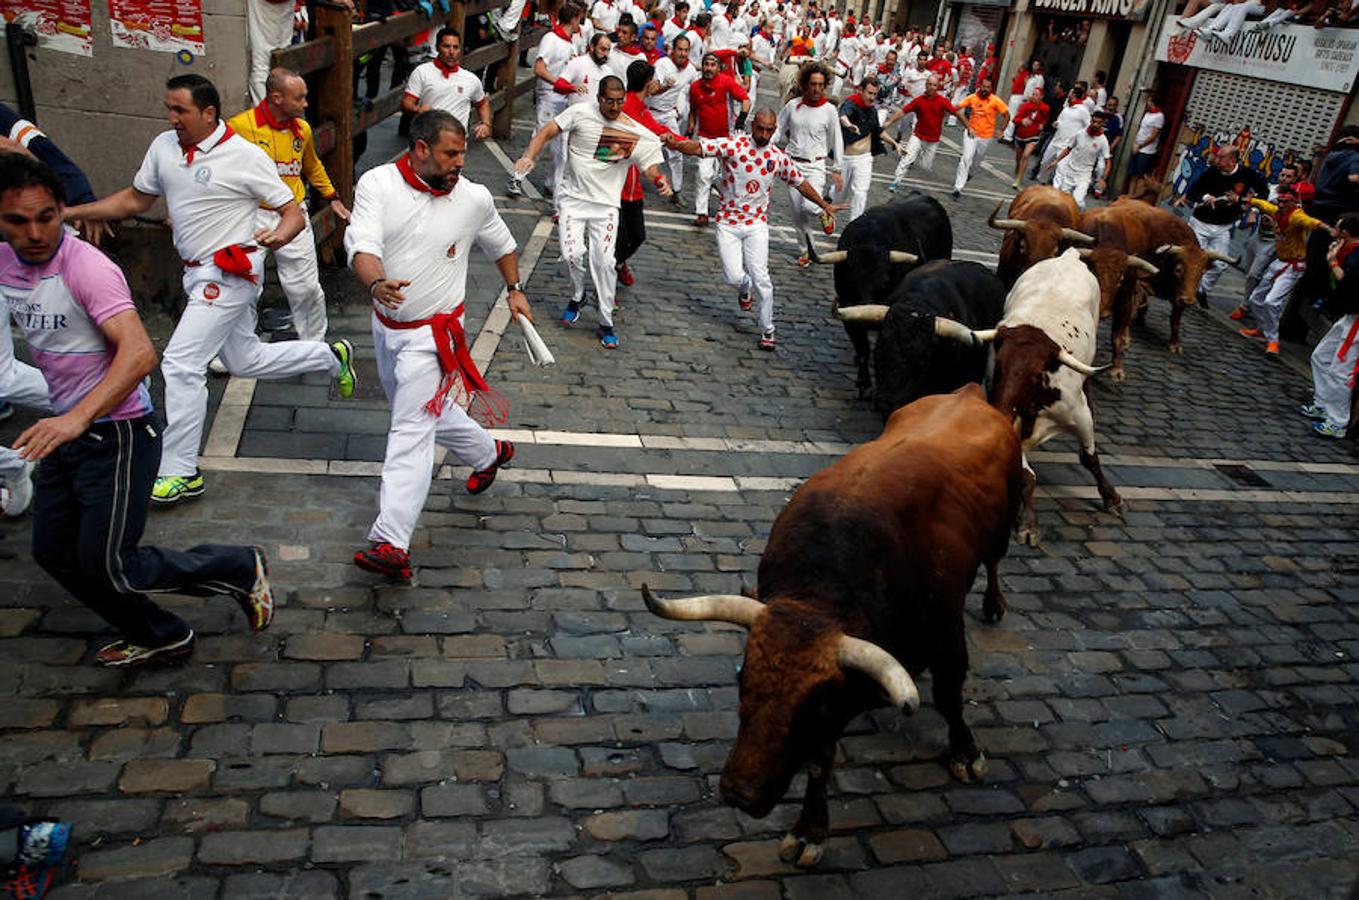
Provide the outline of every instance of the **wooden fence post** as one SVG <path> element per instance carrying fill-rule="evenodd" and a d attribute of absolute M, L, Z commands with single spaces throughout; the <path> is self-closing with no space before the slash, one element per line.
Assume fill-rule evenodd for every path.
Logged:
<path fill-rule="evenodd" d="M 508 55 L 497 66 L 496 86 L 498 90 L 506 91 L 504 104 L 494 115 L 492 126 L 492 136 L 499 141 L 509 139 L 511 135 L 516 82 L 516 76 L 519 52 L 518 48 L 519 44 L 516 32 L 516 39 L 507 45 Z"/>
<path fill-rule="evenodd" d="M 318 121 L 331 120 L 334 124 L 334 148 L 327 162 L 332 182 L 342 201 L 347 205 L 352 205 L 354 182 L 353 131 L 353 84 L 352 21 L 348 10 L 322 2 L 316 6 L 316 34 L 329 36 L 334 44 L 333 63 L 321 73 L 317 99 Z"/>

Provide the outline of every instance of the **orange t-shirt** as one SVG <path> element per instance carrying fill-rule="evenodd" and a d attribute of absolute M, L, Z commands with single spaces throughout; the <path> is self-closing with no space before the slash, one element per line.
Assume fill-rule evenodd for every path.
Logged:
<path fill-rule="evenodd" d="M 971 107 L 970 128 L 976 137 L 985 139 L 994 137 L 997 116 L 1002 113 L 1008 113 L 1008 105 L 993 93 L 984 100 L 974 93 L 963 99 L 958 105 L 958 110 Z"/>

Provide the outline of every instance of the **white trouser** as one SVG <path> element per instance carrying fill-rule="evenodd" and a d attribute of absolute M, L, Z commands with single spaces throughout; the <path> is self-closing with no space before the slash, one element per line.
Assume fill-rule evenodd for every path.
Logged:
<path fill-rule="evenodd" d="M 1231 226 L 1227 224 L 1219 225 L 1205 223 L 1191 216 L 1189 223 L 1198 240 L 1201 249 L 1226 254 L 1230 252 L 1230 232 Z M 1209 293 L 1227 267 L 1226 261 L 1214 260 L 1207 268 L 1201 278 L 1198 289 L 1204 293 Z"/>
<path fill-rule="evenodd" d="M 849 198 L 849 214 L 846 223 L 851 222 L 864 213 L 873 170 L 873 157 L 870 152 L 856 155 L 846 155 L 842 164 L 843 190 L 838 193 L 838 202 L 843 202 L 845 196 Z"/>
<path fill-rule="evenodd" d="M 926 142 L 913 133 L 907 142 L 905 150 L 897 162 L 893 178 L 894 183 L 899 183 L 903 181 L 912 165 L 918 163 L 925 171 L 931 171 L 935 155 L 940 142 Z"/>
<path fill-rule="evenodd" d="M 671 186 L 675 192 L 679 192 L 683 187 L 684 167 L 684 154 L 678 151 L 666 149 L 665 154 L 670 175 Z M 677 110 L 672 110 L 655 116 L 658 123 L 679 135 L 682 131 Z"/>
<path fill-rule="evenodd" d="M 263 271 L 262 252 L 251 253 L 256 283 L 222 272 L 209 261 L 198 267 L 185 267 L 183 286 L 188 302 L 164 352 L 160 368 L 165 381 L 164 406 L 167 421 L 161 452 L 159 476 L 190 476 L 196 471 L 207 404 L 206 372 L 210 361 L 219 356 L 231 375 L 245 378 L 276 379 L 312 372 L 338 373 L 339 360 L 326 344 L 307 340 L 263 344 L 254 332 Z"/>
<path fill-rule="evenodd" d="M 272 50 L 289 46 L 293 36 L 294 8 L 291 2 L 272 3 L 267 0 L 247 0 L 247 28 L 250 58 L 249 91 L 253 105 L 264 100 L 266 79 L 270 68 Z"/>
<path fill-rule="evenodd" d="M 1177 21 L 1186 28 L 1193 29 L 1205 23 L 1226 5 L 1225 3 L 1219 3 L 1215 2 L 1210 4 L 1193 16 Z"/>
<path fill-rule="evenodd" d="M 956 107 L 969 93 L 965 86 L 960 86 L 954 92 L 949 101 Z M 954 115 L 950 114 L 947 120 L 948 126 L 952 126 L 957 123 L 957 119 Z"/>
<path fill-rule="evenodd" d="M 719 222 L 714 229 L 725 282 L 744 291 L 753 289 L 759 326 L 762 334 L 768 335 L 774 333 L 773 310 L 773 288 L 768 267 L 768 247 L 769 237 L 768 224 L 764 222 L 746 225 L 736 225 Z"/>
<path fill-rule="evenodd" d="M 1015 125 L 1014 120 L 1019 108 L 1022 104 L 1025 97 L 1021 94 L 1010 94 L 1008 101 L 1008 121 L 1002 136 L 1003 140 L 1010 141 L 1014 139 Z"/>
<path fill-rule="evenodd" d="M 301 341 L 324 341 L 328 327 L 325 294 L 320 284 L 314 232 L 308 215 L 304 230 L 286 245 L 273 252 L 279 280 L 289 304 L 294 328 Z M 255 227 L 273 229 L 280 222 L 281 216 L 274 211 L 261 208 L 257 214 Z"/>
<path fill-rule="evenodd" d="M 914 127 L 916 120 L 916 114 L 911 112 L 899 119 L 896 125 L 897 133 L 897 140 L 902 140 L 904 136 L 909 136 L 913 135 Z"/>
<path fill-rule="evenodd" d="M 1350 347 L 1345 358 L 1339 358 L 1339 350 L 1350 330 L 1359 320 L 1359 316 L 1351 314 L 1342 317 L 1336 322 L 1316 346 L 1311 357 L 1311 363 L 1314 386 L 1314 403 L 1325 411 L 1328 421 L 1341 428 L 1347 427 L 1349 423 L 1353 391 L 1350 380 L 1356 370 L 1356 359 L 1359 355 L 1359 343 Z"/>
<path fill-rule="evenodd" d="M 962 150 L 956 172 L 954 191 L 961 191 L 970 177 L 971 171 L 974 166 L 979 165 L 984 158 L 992 142 L 992 138 L 976 138 L 969 129 L 963 136 Z"/>
<path fill-rule="evenodd" d="M 432 478 L 435 444 L 446 447 L 460 462 L 477 470 L 488 468 L 496 456 L 494 439 L 451 398 L 445 401 L 441 416 L 433 416 L 425 407 L 440 389 L 441 375 L 433 334 L 430 328 L 390 329 L 373 316 L 372 325 L 376 362 L 381 382 L 391 405 L 391 417 L 382 471 L 378 516 L 367 535 L 372 542 L 387 542 L 408 551 L 411 537 L 428 494 Z"/>
<path fill-rule="evenodd" d="M 795 238 L 805 252 L 806 242 L 811 239 L 815 230 L 820 230 L 819 217 L 822 211 L 808 199 L 795 187 L 790 186 L 789 190 Z M 824 160 L 809 162 L 794 162 L 810 186 L 823 196 L 826 182 L 826 170 Z"/>
<path fill-rule="evenodd" d="M 46 412 L 52 412 L 47 384 L 40 371 L 35 367 L 19 361 L 14 356 L 12 332 L 7 317 L 0 333 L 0 401 L 31 407 Z M 27 465 L 12 448 L 0 446 L 0 481 L 8 481 L 23 474 Z"/>
<path fill-rule="evenodd" d="M 1085 209 L 1085 201 L 1092 179 L 1092 174 L 1088 172 L 1082 173 L 1069 171 L 1064 165 L 1059 165 L 1054 176 L 1053 187 L 1071 195 L 1080 209 Z"/>
<path fill-rule="evenodd" d="M 1275 242 L 1273 238 L 1262 238 L 1258 233 L 1248 241 L 1243 265 L 1246 271 L 1245 292 L 1243 299 L 1243 305 L 1247 302 L 1265 274 L 1270 264 L 1277 259 Z"/>
<path fill-rule="evenodd" d="M 507 37 L 517 32 L 519 27 L 527 0 L 513 0 L 496 16 L 496 26 L 502 35 Z"/>
<path fill-rule="evenodd" d="M 1249 308 L 1266 341 L 1277 341 L 1279 337 L 1279 326 L 1284 308 L 1293 289 L 1302 276 L 1305 267 L 1301 261 L 1290 262 L 1276 259 L 1270 265 L 1250 298 Z"/>
<path fill-rule="evenodd" d="M 709 211 L 711 189 L 716 183 L 719 171 L 720 159 L 708 157 L 700 157 L 697 161 L 697 170 L 694 200 L 695 215 L 707 215 Z"/>
<path fill-rule="evenodd" d="M 1250 15 L 1263 16 L 1266 12 L 1265 6 L 1255 0 L 1244 0 L 1244 2 L 1229 5 L 1216 16 L 1210 29 L 1211 33 L 1220 40 L 1229 42 L 1241 29 Z"/>
<path fill-rule="evenodd" d="M 1040 184 L 1053 184 L 1055 177 L 1055 169 L 1049 167 L 1057 158 L 1065 147 L 1057 145 L 1056 140 L 1049 140 L 1040 158 L 1038 177 L 1034 180 Z"/>
<path fill-rule="evenodd" d="M 566 157 L 566 138 L 560 135 L 550 142 L 550 147 L 552 166 L 544 181 L 546 187 L 554 192 L 554 207 L 556 206 L 555 191 L 560 184 Z M 540 129 L 564 110 L 566 103 L 564 98 L 554 94 L 539 94 L 537 106 L 535 130 Z"/>
<path fill-rule="evenodd" d="M 564 196 L 559 200 L 559 241 L 562 257 L 567 264 L 573 290 L 572 302 L 579 303 L 583 298 L 588 255 L 588 267 L 599 304 L 599 321 L 601 326 L 611 328 L 616 286 L 615 247 L 617 236 L 619 207 Z"/>

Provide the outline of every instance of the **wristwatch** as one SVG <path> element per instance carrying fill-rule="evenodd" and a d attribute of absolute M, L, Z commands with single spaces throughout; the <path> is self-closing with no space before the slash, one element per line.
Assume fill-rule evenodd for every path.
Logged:
<path fill-rule="evenodd" d="M 512 292 L 518 292 L 523 293 L 522 282 L 517 281 L 506 286 L 507 293 Z"/>

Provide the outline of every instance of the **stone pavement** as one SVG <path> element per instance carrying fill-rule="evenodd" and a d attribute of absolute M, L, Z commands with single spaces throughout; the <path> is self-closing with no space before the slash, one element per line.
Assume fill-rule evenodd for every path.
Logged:
<path fill-rule="evenodd" d="M 205 460 L 209 490 L 199 502 L 153 516 L 148 539 L 169 544 L 249 540 L 267 544 L 284 603 L 271 630 L 251 637 L 231 602 L 166 597 L 202 636 L 193 660 L 177 668 L 115 674 L 89 663 L 108 632 L 31 565 L 25 520 L 0 524 L 0 792 L 34 812 L 75 822 L 78 863 L 58 898 L 575 896 L 607 892 L 640 898 L 957 897 L 1029 892 L 1084 897 L 1345 897 L 1359 874 L 1359 518 L 1359 466 L 1351 443 L 1320 442 L 1293 410 L 1309 386 L 1295 365 L 1268 361 L 1215 314 L 1187 314 L 1184 357 L 1165 353 L 1165 304 L 1135 334 L 1126 383 L 1096 382 L 1098 435 L 1108 472 L 1130 500 L 1126 520 L 1101 513 L 1068 438 L 1037 453 L 1043 546 L 1013 548 L 1002 568 L 1011 613 L 1000 626 L 984 625 L 972 601 L 967 716 L 992 763 L 984 784 L 954 785 L 939 762 L 945 727 L 928 704 L 910 719 L 884 709 L 853 724 L 833 775 L 830 852 L 813 874 L 779 863 L 776 842 L 796 814 L 795 796 L 758 822 L 719 804 L 715 784 L 734 734 L 742 632 L 729 626 L 661 621 L 644 612 L 638 590 L 731 592 L 751 583 L 769 527 L 797 482 L 879 428 L 878 418 L 854 396 L 849 344 L 829 315 L 830 272 L 796 270 L 786 230 L 774 229 L 779 352 L 759 353 L 755 325 L 720 279 L 712 237 L 661 201 L 648 201 L 650 240 L 636 259 L 638 286 L 621 291 L 620 352 L 599 349 L 589 309 L 571 331 L 554 324 L 568 284 L 543 226 L 528 293 L 558 365 L 531 368 L 512 327 L 494 352 L 488 376 L 512 398 L 517 462 L 480 498 L 462 493 L 463 468 L 442 468 L 416 535 L 417 586 L 385 586 L 348 563 L 374 513 L 386 407 L 371 383 L 361 399 L 334 402 L 321 381 L 224 385 Z M 959 202 L 947 197 L 955 157 L 944 152 L 922 182 L 954 215 L 956 257 L 991 261 L 999 240 L 983 219 L 1007 182 L 983 171 Z M 335 330 L 369 351 L 365 308 L 349 273 L 327 272 Z M 471 332 L 486 322 L 498 279 L 478 256 L 468 290 Z M 530 251 L 545 206 L 526 199 L 501 203 L 513 231 Z M 502 193 L 505 172 L 485 148 L 473 149 L 467 174 Z M 527 139 L 525 118 L 504 150 L 512 159 Z M 778 193 L 773 221 L 787 222 L 787 196 Z"/>

